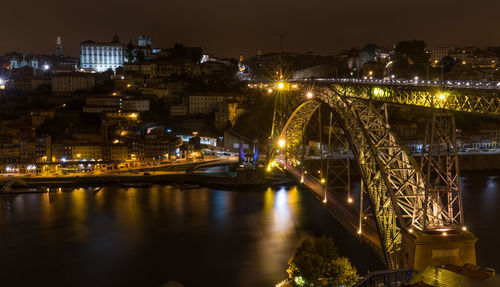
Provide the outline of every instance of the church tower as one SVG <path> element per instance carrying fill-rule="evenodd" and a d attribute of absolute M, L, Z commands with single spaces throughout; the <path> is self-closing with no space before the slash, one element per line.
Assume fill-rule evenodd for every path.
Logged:
<path fill-rule="evenodd" d="M 58 36 L 56 42 L 56 54 L 58 57 L 62 57 L 63 56 L 62 51 L 62 43 L 61 36 Z"/>

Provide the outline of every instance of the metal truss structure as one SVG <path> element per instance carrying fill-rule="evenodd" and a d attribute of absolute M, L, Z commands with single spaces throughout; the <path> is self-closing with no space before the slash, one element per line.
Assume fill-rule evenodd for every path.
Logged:
<path fill-rule="evenodd" d="M 327 134 L 328 142 L 327 146 L 326 165 L 324 165 L 325 170 L 325 178 L 328 183 L 328 188 L 331 190 L 341 190 L 346 192 L 347 196 L 346 200 L 350 203 L 352 202 L 352 198 L 350 197 L 351 181 L 350 151 L 349 142 L 338 120 L 333 120 L 333 112 L 330 111 L 328 129 Z M 345 129 L 350 131 L 350 123 L 344 123 L 347 125 Z"/>
<path fill-rule="evenodd" d="M 348 97 L 362 99 L 368 99 L 395 104 L 411 105 L 423 107 L 439 109 L 456 112 L 462 112 L 482 114 L 494 116 L 500 116 L 500 91 L 496 91 L 479 89 L 454 89 L 448 88 L 399 86 L 351 84 L 334 84 L 333 88 Z"/>
<path fill-rule="evenodd" d="M 455 132 L 455 123 L 453 114 L 434 114 L 427 128 L 426 137 L 422 151 L 421 166 L 425 181 L 426 190 L 424 202 L 424 215 L 427 209 L 437 213 L 440 217 L 438 222 L 427 222 L 428 218 L 424 218 L 424 230 L 447 230 L 460 228 L 464 223 L 461 194 L 460 189 L 460 182 Z M 439 227 L 439 223 L 444 224 Z"/>
<path fill-rule="evenodd" d="M 386 264 L 390 268 L 398 268 L 398 255 L 402 242 L 402 230 L 408 233 L 458 228 L 463 224 L 463 217 L 460 193 L 458 166 L 454 145 L 454 132 L 450 133 L 450 117 L 435 116 L 430 129 L 428 150 L 424 151 L 422 166 L 418 164 L 391 130 L 387 118 L 381 115 L 374 105 L 373 97 L 365 97 L 362 93 L 356 97 L 354 89 L 334 87 L 317 89 L 313 100 L 305 100 L 304 95 L 288 94 L 289 104 L 276 105 L 275 110 L 283 106 L 287 109 L 278 112 L 282 117 L 286 116 L 287 120 L 273 126 L 274 144 L 279 139 L 286 143 L 285 153 L 290 161 L 297 160 L 308 123 L 314 113 L 322 105 L 326 105 L 337 122 L 337 131 L 330 120 L 328 134 L 327 168 L 328 184 L 335 184 L 342 176 L 328 160 L 335 156 L 335 152 L 339 145 L 331 144 L 341 139 L 347 142 L 361 174 L 363 191 L 367 194 L 379 237 Z M 274 145 L 269 154 L 272 161 L 279 146 Z M 405 97 L 393 95 L 393 100 Z M 361 206 L 360 223 L 363 211 Z M 425 168 L 425 177 L 421 168 Z M 385 100 L 381 102 L 392 102 Z"/>

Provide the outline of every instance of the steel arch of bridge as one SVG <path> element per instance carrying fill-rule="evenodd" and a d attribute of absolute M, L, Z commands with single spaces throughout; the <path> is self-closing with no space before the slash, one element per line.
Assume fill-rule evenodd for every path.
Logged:
<path fill-rule="evenodd" d="M 325 88 L 316 93 L 314 100 L 303 101 L 294 111 L 283 125 L 274 134 L 286 142 L 286 154 L 297 155 L 304 133 L 313 114 L 322 105 L 326 105 L 335 116 L 346 137 L 358 165 L 365 188 L 375 220 L 382 249 L 386 263 L 390 268 L 397 268 L 397 255 L 402 243 L 402 229 L 407 232 L 454 227 L 464 223 L 456 221 L 458 217 L 449 218 L 443 215 L 447 208 L 438 197 L 430 196 L 426 197 L 426 186 L 419 166 L 404 146 L 391 131 L 388 122 L 376 110 L 370 101 L 341 94 L 333 89 Z M 271 151 L 271 156 L 274 157 L 277 147 Z"/>

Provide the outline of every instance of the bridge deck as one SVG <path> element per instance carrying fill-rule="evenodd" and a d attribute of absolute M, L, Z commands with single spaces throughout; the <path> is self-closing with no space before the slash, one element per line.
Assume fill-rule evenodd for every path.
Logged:
<path fill-rule="evenodd" d="M 383 261 L 383 253 L 378 233 L 374 222 L 369 219 L 364 221 L 362 229 L 362 235 L 358 234 L 359 220 L 359 215 L 357 215 L 338 200 L 333 192 L 330 190 L 327 194 L 327 202 L 325 206 L 328 212 L 353 235 L 362 240 L 369 245 Z M 305 175 L 304 180 L 302 184 L 315 195 L 318 200 L 323 201 L 324 197 L 324 186 L 313 177 Z M 302 174 L 298 169 L 288 163 L 286 171 L 299 183 L 302 175 Z"/>

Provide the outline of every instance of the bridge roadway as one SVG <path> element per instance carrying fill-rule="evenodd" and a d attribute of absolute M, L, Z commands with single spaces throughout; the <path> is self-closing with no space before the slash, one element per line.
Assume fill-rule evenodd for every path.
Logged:
<path fill-rule="evenodd" d="M 327 202 L 324 204 L 324 185 L 322 184 L 315 178 L 306 174 L 302 183 L 301 184 L 309 189 L 317 199 L 323 203 L 330 214 L 355 237 L 359 238 L 369 245 L 379 257 L 382 260 L 384 260 L 383 253 L 378 233 L 375 222 L 369 218 L 363 221 L 362 232 L 361 234 L 358 233 L 359 223 L 359 215 L 355 215 L 355 208 L 349 208 L 337 198 L 331 190 L 327 192 Z M 292 176 L 297 182 L 301 183 L 302 172 L 292 165 L 288 164 L 286 170 L 288 174 Z M 280 160 L 281 165 L 285 163 Z"/>
<path fill-rule="evenodd" d="M 454 81 L 448 80 L 444 81 L 428 80 L 414 80 L 392 79 L 364 79 L 342 78 L 295 78 L 288 81 L 295 82 L 304 82 L 313 81 L 338 84 L 353 84 L 376 85 L 399 86 L 408 86 L 413 87 L 417 86 L 422 87 L 439 87 L 467 89 L 477 89 L 500 90 L 500 82 L 480 81 Z"/>

